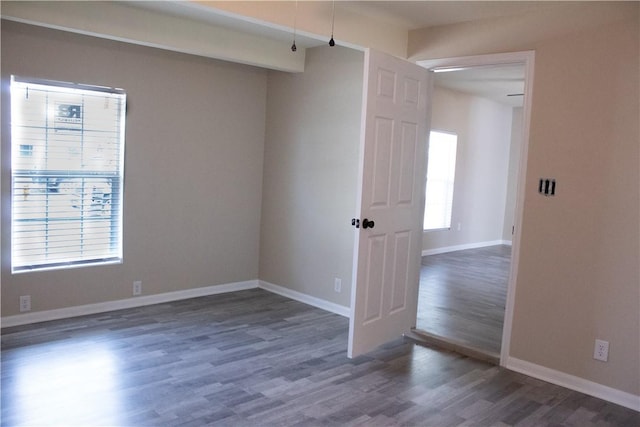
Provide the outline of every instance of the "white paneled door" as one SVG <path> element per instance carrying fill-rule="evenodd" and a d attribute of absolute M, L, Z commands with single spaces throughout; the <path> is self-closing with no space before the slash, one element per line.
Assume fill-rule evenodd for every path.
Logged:
<path fill-rule="evenodd" d="M 428 133 L 428 93 L 430 89 L 429 72 L 422 67 L 388 55 L 369 50 L 365 54 L 365 68 L 358 208 L 359 227 L 356 231 L 354 258 L 354 268 L 348 352 L 349 357 L 356 357 L 402 335 L 415 325 L 422 242 L 422 223 L 424 204 L 425 171 Z"/>

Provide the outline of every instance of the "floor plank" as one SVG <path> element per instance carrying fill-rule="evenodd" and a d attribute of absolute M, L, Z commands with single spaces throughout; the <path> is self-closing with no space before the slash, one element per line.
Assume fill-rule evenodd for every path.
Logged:
<path fill-rule="evenodd" d="M 2 425 L 15 426 L 55 425 L 168 426 L 314 426 L 339 425 L 370 426 L 525 425 L 640 426 L 640 413 L 453 353 L 425 347 L 399 339 L 367 355 L 350 360 L 346 356 L 348 319 L 257 289 L 12 328 L 2 329 Z"/>
<path fill-rule="evenodd" d="M 422 261 L 417 322 L 416 328 L 439 337 L 445 337 L 451 341 L 493 354 L 500 354 L 510 264 L 511 248 L 505 245 L 494 246 L 446 253 L 422 257 Z"/>

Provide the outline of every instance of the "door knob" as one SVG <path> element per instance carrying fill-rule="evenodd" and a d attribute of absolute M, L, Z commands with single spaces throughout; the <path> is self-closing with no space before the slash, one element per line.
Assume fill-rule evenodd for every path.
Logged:
<path fill-rule="evenodd" d="M 373 220 L 369 221 L 366 217 L 362 222 L 362 227 L 365 229 L 370 228 L 374 228 L 375 224 L 375 223 Z"/>

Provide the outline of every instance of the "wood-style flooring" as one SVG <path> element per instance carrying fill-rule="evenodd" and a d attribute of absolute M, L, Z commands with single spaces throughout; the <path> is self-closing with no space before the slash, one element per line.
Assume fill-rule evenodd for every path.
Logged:
<path fill-rule="evenodd" d="M 640 414 L 616 405 L 449 352 L 424 347 L 399 339 L 367 355 L 351 360 L 346 357 L 348 319 L 262 290 L 255 289 L 2 330 L 2 426 L 74 425 L 145 426 L 336 426 L 348 425 L 381 426 L 405 425 L 416 426 L 564 426 L 640 426 Z"/>
<path fill-rule="evenodd" d="M 499 357 L 500 352 L 510 265 L 511 247 L 504 245 L 494 246 L 426 256 L 422 258 L 418 311 L 416 328 L 452 341 Z"/>

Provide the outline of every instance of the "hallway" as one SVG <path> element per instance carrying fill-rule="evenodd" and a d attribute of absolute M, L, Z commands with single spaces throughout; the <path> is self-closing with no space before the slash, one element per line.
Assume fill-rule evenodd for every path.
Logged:
<path fill-rule="evenodd" d="M 417 323 L 417 329 L 446 338 L 451 341 L 478 350 L 498 355 L 500 351 L 510 264 L 511 247 L 503 245 L 445 253 L 422 257 Z"/>

